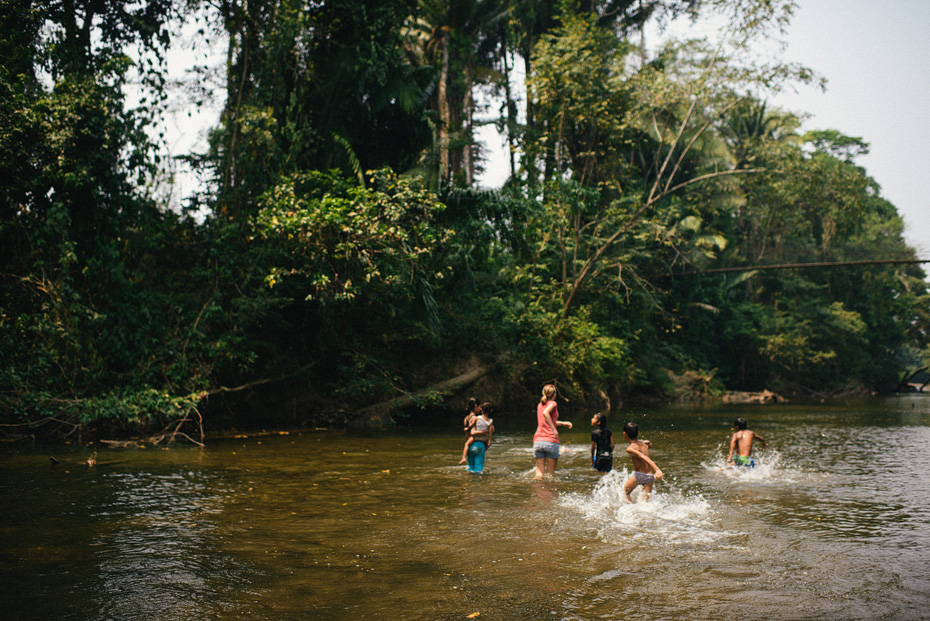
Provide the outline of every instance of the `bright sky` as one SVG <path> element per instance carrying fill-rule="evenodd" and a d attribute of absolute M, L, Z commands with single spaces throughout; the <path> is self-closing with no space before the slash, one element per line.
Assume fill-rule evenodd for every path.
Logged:
<path fill-rule="evenodd" d="M 921 258 L 930 258 L 930 195 L 925 184 L 930 180 L 930 115 L 927 106 L 930 101 L 930 45 L 930 0 L 802 0 L 790 27 L 784 60 L 801 62 L 828 79 L 827 90 L 807 88 L 779 97 L 777 103 L 789 111 L 810 113 L 804 129 L 835 129 L 847 135 L 860 137 L 871 145 L 870 154 L 856 159 L 880 185 L 882 196 L 895 205 L 905 221 L 905 238 Z"/>

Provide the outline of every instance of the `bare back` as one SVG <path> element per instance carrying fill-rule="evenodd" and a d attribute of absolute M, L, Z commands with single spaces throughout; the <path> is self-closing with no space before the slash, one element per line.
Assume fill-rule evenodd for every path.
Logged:
<path fill-rule="evenodd" d="M 761 439 L 761 436 L 757 436 L 752 430 L 740 430 L 733 434 L 731 442 L 731 451 L 737 455 L 747 457 L 751 455 L 754 440 L 758 437 Z"/>
<path fill-rule="evenodd" d="M 630 455 L 634 470 L 638 472 L 649 473 L 654 473 L 655 471 L 653 467 L 635 452 L 631 452 L 629 449 L 634 449 L 649 458 L 649 448 L 647 444 L 640 440 L 633 440 L 630 444 L 627 451 Z"/>

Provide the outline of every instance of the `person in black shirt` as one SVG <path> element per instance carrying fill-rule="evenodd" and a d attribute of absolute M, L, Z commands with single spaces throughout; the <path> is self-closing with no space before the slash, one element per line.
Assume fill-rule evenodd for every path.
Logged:
<path fill-rule="evenodd" d="M 591 420 L 592 426 L 598 427 L 591 433 L 591 451 L 592 467 L 599 472 L 604 473 L 610 472 L 612 468 L 612 455 L 614 447 L 614 442 L 611 431 L 606 425 L 606 416 L 602 413 L 596 413 Z"/>

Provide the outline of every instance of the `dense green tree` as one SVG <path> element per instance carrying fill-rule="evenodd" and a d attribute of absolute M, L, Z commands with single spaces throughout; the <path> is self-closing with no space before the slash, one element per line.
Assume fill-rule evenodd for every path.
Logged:
<path fill-rule="evenodd" d="M 126 89 L 132 79 L 156 101 L 163 95 L 160 59 L 168 44 L 167 25 L 179 4 L 160 2 L 72 2 L 3 3 L 4 52 L 0 77 L 0 167 L 6 180 L 0 196 L 0 269 L 4 284 L 0 289 L 0 355 L 4 360 L 0 401 L 14 421 L 54 420 L 66 425 L 101 418 L 146 421 L 182 416 L 197 400 L 187 397 L 203 380 L 190 380 L 191 366 L 176 357 L 173 347 L 188 336 L 178 334 L 177 313 L 182 291 L 164 284 L 183 280 L 184 271 L 172 244 L 191 240 L 191 227 L 147 198 L 141 186 L 156 171 L 157 163 L 145 129 L 152 122 L 151 107 L 128 108 Z M 128 55 L 129 47 L 137 48 L 135 62 Z"/>
<path fill-rule="evenodd" d="M 432 73 L 409 65 L 402 50 L 404 24 L 414 9 L 414 2 L 375 3 L 347 0 L 311 5 L 293 0 L 222 2 L 218 8 L 223 28 L 229 38 L 226 103 L 221 124 L 213 138 L 211 162 L 215 169 L 218 191 L 216 210 L 238 218 L 255 212 L 258 198 L 284 175 L 301 170 L 339 168 L 360 177 L 365 169 L 387 166 L 403 171 L 415 165 L 432 138 L 425 115 Z"/>
<path fill-rule="evenodd" d="M 758 34 L 783 27 L 795 6 L 789 0 L 387 1 L 224 0 L 219 3 L 51 1 L 0 3 L 0 190 L 0 404 L 4 423 L 62 425 L 65 431 L 93 421 L 178 428 L 209 395 L 238 410 L 249 404 L 247 424 L 347 419 L 357 407 L 413 392 L 480 364 L 493 369 L 496 381 L 510 388 L 554 379 L 578 405 L 685 387 L 704 394 L 734 388 L 826 393 L 853 388 L 894 389 L 904 359 L 928 347 L 927 280 L 902 236 L 903 221 L 856 159 L 869 149 L 865 140 L 827 129 L 800 135 L 798 115 L 768 106 L 764 95 L 788 81 L 813 79 L 799 66 L 746 64 L 743 53 Z M 163 62 L 173 18 L 197 6 L 210 17 L 226 49 L 224 107 L 205 154 L 195 156 L 212 182 L 196 198 L 208 216 L 194 219 L 157 202 L 147 187 L 159 172 L 158 154 L 146 132 L 166 94 Z M 481 164 L 474 133 L 479 93 L 498 95 L 513 154 L 510 183 L 498 192 L 471 187 Z M 680 40 L 648 57 L 642 37 L 644 23 L 683 13 L 724 16 L 725 48 Z M 518 56 L 526 62 L 527 112 L 521 121 L 509 72 Z M 266 399 L 235 399 L 270 386 Z M 441 402 L 450 396 L 436 392 L 420 402 Z"/>

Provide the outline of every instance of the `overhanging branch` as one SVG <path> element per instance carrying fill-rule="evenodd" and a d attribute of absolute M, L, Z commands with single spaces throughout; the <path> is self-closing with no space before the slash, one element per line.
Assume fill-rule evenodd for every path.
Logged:
<path fill-rule="evenodd" d="M 677 272 L 667 272 L 658 276 L 675 276 L 712 274 L 775 270 L 782 269 L 800 269 L 844 267 L 870 265 L 920 264 L 925 263 L 930 263 L 930 259 L 880 259 L 878 260 L 865 260 L 843 261 L 808 263 L 789 263 L 755 266 L 716 268 L 704 270 L 696 270 Z"/>

